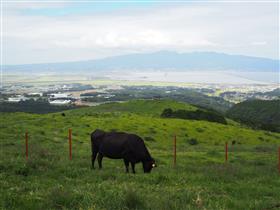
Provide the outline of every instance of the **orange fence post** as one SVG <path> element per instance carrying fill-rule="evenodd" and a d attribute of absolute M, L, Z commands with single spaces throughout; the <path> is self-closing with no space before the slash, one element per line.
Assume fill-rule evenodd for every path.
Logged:
<path fill-rule="evenodd" d="M 28 160 L 28 132 L 25 132 L 25 152 L 26 160 Z"/>
<path fill-rule="evenodd" d="M 226 142 L 225 147 L 225 162 L 229 161 L 228 160 L 228 142 Z"/>
<path fill-rule="evenodd" d="M 173 165 L 175 168 L 176 164 L 176 135 L 174 135 L 173 148 Z"/>
<path fill-rule="evenodd" d="M 69 133 L 68 137 L 69 143 L 69 159 L 72 160 L 72 129 L 69 129 Z"/>

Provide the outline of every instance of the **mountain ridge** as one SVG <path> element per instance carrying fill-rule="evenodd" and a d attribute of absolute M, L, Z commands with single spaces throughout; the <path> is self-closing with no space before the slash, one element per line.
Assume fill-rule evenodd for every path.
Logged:
<path fill-rule="evenodd" d="M 57 71 L 61 73 L 65 73 L 67 72 L 71 73 L 79 71 L 80 72 L 88 73 L 92 71 L 97 72 L 102 72 L 120 70 L 148 70 L 188 71 L 192 70 L 199 71 L 233 71 L 272 72 L 279 72 L 279 60 L 267 58 L 239 55 L 233 55 L 224 53 L 199 51 L 186 53 L 179 53 L 171 51 L 156 51 L 158 52 L 146 53 L 138 53 L 108 57 L 99 59 L 80 61 L 63 62 L 53 63 L 28 64 L 16 65 L 4 65 L 2 70 L 10 72 L 21 72 L 28 71 L 31 73 L 39 73 L 48 71 Z"/>

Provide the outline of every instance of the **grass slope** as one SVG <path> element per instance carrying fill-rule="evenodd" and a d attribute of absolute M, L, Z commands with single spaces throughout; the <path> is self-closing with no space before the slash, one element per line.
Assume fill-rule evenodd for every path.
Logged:
<path fill-rule="evenodd" d="M 172 101 L 133 101 L 120 104 L 106 104 L 102 106 L 65 111 L 65 118 L 59 113 L 46 114 L 42 115 L 22 113 L 1 113 L 1 128 L 0 179 L 1 191 L 0 204 L 2 209 L 174 209 L 259 209 L 272 208 L 279 204 L 280 193 L 278 188 L 280 181 L 276 166 L 277 160 L 276 146 L 280 141 L 280 134 L 253 130 L 241 127 L 235 123 L 224 125 L 202 121 L 195 121 L 175 119 L 163 119 L 158 116 L 163 108 L 184 108 L 195 109 L 195 107 Z M 140 163 L 136 166 L 137 175 L 125 174 L 123 162 L 119 160 L 104 159 L 104 170 L 90 170 L 90 133 L 97 127 L 108 131 L 113 129 L 135 133 L 146 139 L 146 144 L 159 166 L 150 174 L 143 174 Z M 177 136 L 178 147 L 177 168 L 172 168 L 172 140 L 175 132 Z M 235 152 L 230 154 L 229 164 L 224 164 L 224 142 L 234 140 L 238 143 L 229 149 Z M 68 161 L 68 128 L 73 128 L 73 161 Z M 27 129 L 29 133 L 30 155 L 28 162 L 24 158 L 24 133 Z M 196 138 L 199 144 L 195 146 L 190 146 L 187 141 L 192 138 Z"/>
<path fill-rule="evenodd" d="M 126 112 L 138 114 L 143 115 L 147 115 L 160 116 L 160 115 L 165 108 L 171 108 L 175 110 L 182 109 L 192 111 L 190 110 L 194 110 L 198 109 L 195 106 L 181 102 L 179 102 L 172 100 L 143 100 L 139 99 L 141 100 L 133 100 L 120 103 L 115 102 L 103 104 L 99 106 L 87 108 L 88 109 L 83 109 L 79 111 L 80 114 L 84 114 L 85 112 L 89 113 L 110 112 Z"/>

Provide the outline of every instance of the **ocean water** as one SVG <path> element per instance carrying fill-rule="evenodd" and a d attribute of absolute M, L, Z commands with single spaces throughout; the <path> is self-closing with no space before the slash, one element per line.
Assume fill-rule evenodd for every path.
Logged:
<path fill-rule="evenodd" d="M 147 72 L 133 71 L 120 71 L 116 72 L 111 72 L 105 76 L 109 78 L 115 80 L 141 81 L 146 81 L 169 82 L 194 83 L 208 83 L 231 84 L 268 84 L 279 83 L 279 73 L 275 72 L 234 72 L 236 71 L 228 72 L 216 71 L 212 72 L 208 71 L 182 72 L 175 72 L 151 71 Z"/>

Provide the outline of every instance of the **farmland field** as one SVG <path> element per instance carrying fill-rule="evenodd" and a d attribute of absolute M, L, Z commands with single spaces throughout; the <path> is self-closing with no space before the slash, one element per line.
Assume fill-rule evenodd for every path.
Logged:
<path fill-rule="evenodd" d="M 123 103 L 113 103 L 92 107 L 65 111 L 65 117 L 61 113 L 41 114 L 13 113 L 0 113 L 1 120 L 0 131 L 1 138 L 0 177 L 1 192 L 0 203 L 0 209 L 109 209 L 206 209 L 277 209 L 280 205 L 280 176 L 277 166 L 278 162 L 277 149 L 280 144 L 280 134 L 261 130 L 253 130 L 228 119 L 228 125 L 204 121 L 172 119 L 161 118 L 160 114 L 164 108 L 195 110 L 194 106 L 167 100 L 139 100 Z M 140 163 L 136 167 L 136 174 L 126 174 L 123 161 L 104 158 L 102 170 L 91 170 L 90 133 L 97 128 L 109 131 L 114 130 L 135 133 L 142 137 L 150 152 L 157 162 L 158 167 L 153 170 L 151 174 L 144 174 Z M 71 127 L 73 134 L 73 158 L 70 162 L 68 155 L 68 131 Z M 24 134 L 27 130 L 29 135 L 29 159 L 25 160 Z M 173 138 L 176 133 L 177 139 L 177 165 L 173 168 Z M 224 153 L 225 141 L 229 143 L 229 160 L 225 164 Z"/>

